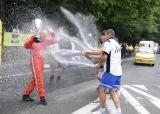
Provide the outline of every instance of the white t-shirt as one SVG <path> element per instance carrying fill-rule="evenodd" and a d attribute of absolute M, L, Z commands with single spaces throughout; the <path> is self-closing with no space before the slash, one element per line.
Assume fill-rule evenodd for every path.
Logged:
<path fill-rule="evenodd" d="M 107 55 L 107 60 L 104 66 L 104 71 L 108 72 L 116 76 L 121 76 L 122 74 L 121 58 L 121 47 L 119 43 L 115 40 L 114 39 L 110 39 L 108 40 L 102 44 L 102 49 Z"/>

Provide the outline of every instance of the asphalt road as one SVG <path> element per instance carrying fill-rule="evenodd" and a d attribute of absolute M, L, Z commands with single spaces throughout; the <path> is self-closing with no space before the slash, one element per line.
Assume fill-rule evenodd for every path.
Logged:
<path fill-rule="evenodd" d="M 27 84 L 30 77 L 30 71 L 27 65 L 15 64 L 13 65 L 6 65 L 1 66 L 0 70 L 1 74 L 0 79 L 0 114 L 70 114 L 76 111 L 80 110 L 80 108 L 85 106 L 97 99 L 97 93 L 96 91 L 97 83 L 95 80 L 95 69 L 86 67 L 80 67 L 71 66 L 70 68 L 66 69 L 60 81 L 55 79 L 51 83 L 49 79 L 51 74 L 48 68 L 44 74 L 45 85 L 47 94 L 48 104 L 46 107 L 38 105 L 38 98 L 35 91 L 32 96 L 37 100 L 33 103 L 23 103 L 21 100 L 21 95 L 24 89 Z M 160 55 L 157 55 L 157 62 L 155 66 L 145 65 L 134 65 L 133 60 L 127 60 L 123 61 L 123 74 L 121 96 L 120 96 L 122 103 L 122 108 L 123 114 L 159 114 L 160 110 L 159 99 L 160 101 L 160 70 L 159 72 L 160 64 Z M 93 111 L 92 109 L 93 114 L 98 108 Z M 95 104 L 98 106 L 99 103 Z M 86 112 L 82 114 L 87 114 Z M 114 111 L 114 106 L 113 109 Z M 87 113 L 90 114 L 92 113 Z"/>

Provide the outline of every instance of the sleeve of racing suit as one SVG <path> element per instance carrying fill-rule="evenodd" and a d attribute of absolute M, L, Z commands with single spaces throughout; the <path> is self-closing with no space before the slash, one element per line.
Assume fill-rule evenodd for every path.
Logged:
<path fill-rule="evenodd" d="M 34 36 L 30 37 L 25 43 L 24 46 L 26 49 L 30 49 L 34 41 Z"/>
<path fill-rule="evenodd" d="M 57 43 L 57 40 L 56 33 L 54 32 L 49 33 L 51 34 L 51 39 L 49 40 L 44 40 L 45 45 L 49 46 L 50 45 Z"/>

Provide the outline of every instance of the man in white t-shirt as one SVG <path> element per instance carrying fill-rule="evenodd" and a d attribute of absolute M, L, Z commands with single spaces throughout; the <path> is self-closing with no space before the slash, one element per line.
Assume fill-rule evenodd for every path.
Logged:
<path fill-rule="evenodd" d="M 116 93 L 117 88 L 121 87 L 120 86 L 121 78 L 122 74 L 121 59 L 121 47 L 120 45 L 115 38 L 115 33 L 113 29 L 109 29 L 104 31 L 100 34 L 100 39 L 102 43 L 102 45 L 101 50 L 92 52 L 82 52 L 82 55 L 86 55 L 91 57 L 96 58 L 100 60 L 105 60 L 104 65 L 103 63 L 104 67 L 102 77 L 100 80 L 99 89 L 98 89 L 100 101 L 100 114 L 106 114 L 107 110 L 106 109 L 106 97 L 105 92 L 106 94 L 106 89 L 110 89 L 109 90 L 110 95 L 113 100 L 114 103 L 117 110 L 116 114 L 122 114 L 121 111 L 120 99 L 119 98 Z M 101 66 L 100 64 L 99 66 Z"/>

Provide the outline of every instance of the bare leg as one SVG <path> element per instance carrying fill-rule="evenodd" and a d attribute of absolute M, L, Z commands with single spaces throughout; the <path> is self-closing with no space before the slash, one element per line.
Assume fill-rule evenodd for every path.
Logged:
<path fill-rule="evenodd" d="M 98 89 L 99 93 L 100 105 L 101 108 L 106 108 L 106 96 L 105 92 L 106 94 L 106 89 L 103 87 L 99 87 L 99 91 Z"/>
<path fill-rule="evenodd" d="M 115 105 L 116 109 L 121 109 L 121 105 L 120 100 L 116 93 L 116 88 L 114 88 L 110 90 L 110 92 L 111 98 L 112 98 Z"/>

